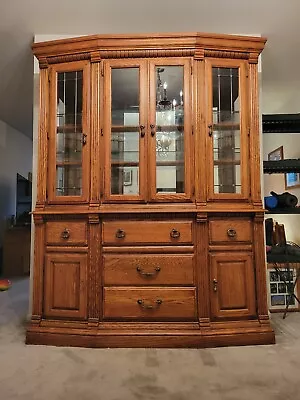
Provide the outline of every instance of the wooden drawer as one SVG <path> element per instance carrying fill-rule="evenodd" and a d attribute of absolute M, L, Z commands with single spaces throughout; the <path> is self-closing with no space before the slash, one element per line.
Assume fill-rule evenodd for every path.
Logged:
<path fill-rule="evenodd" d="M 103 243 L 106 245 L 149 244 L 188 244 L 192 243 L 192 221 L 109 221 L 103 222 Z"/>
<path fill-rule="evenodd" d="M 209 239 L 211 244 L 216 243 L 233 243 L 251 243 L 252 239 L 252 224 L 251 220 L 233 219 L 218 219 L 209 221 Z"/>
<path fill-rule="evenodd" d="M 144 288 L 104 287 L 104 318 L 109 319 L 129 319 L 152 320 L 160 320 L 164 319 L 175 320 L 194 320 L 196 317 L 196 288 Z"/>
<path fill-rule="evenodd" d="M 83 221 L 48 221 L 46 224 L 46 241 L 47 245 L 68 245 L 87 246 L 87 223 Z"/>
<path fill-rule="evenodd" d="M 104 285 L 178 285 L 194 285 L 193 255 L 157 255 L 153 254 L 135 255 L 104 255 Z"/>

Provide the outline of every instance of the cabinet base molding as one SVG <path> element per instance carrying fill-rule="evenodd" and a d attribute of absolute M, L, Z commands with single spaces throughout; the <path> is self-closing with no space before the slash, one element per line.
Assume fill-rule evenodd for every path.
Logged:
<path fill-rule="evenodd" d="M 92 328 L 86 329 L 63 328 L 37 327 L 31 326 L 27 331 L 26 340 L 26 344 L 39 345 L 47 345 L 73 347 L 108 348 L 108 347 L 123 348 L 200 348 L 229 346 L 258 345 L 275 344 L 275 335 L 271 328 L 266 328 L 262 327 L 256 328 L 251 327 L 247 328 L 206 330 L 202 331 L 194 329 L 181 330 L 180 333 L 174 329 L 164 330 L 160 329 L 150 330 L 131 330 L 130 332 L 125 330 L 99 329 Z"/>

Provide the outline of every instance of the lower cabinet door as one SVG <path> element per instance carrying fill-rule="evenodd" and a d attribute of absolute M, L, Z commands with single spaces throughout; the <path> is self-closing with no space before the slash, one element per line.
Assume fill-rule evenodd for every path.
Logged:
<path fill-rule="evenodd" d="M 87 319 L 87 254 L 56 253 L 54 254 L 47 254 L 46 257 L 44 283 L 44 313 L 46 317 L 57 317 L 75 319 Z"/>
<path fill-rule="evenodd" d="M 236 319 L 249 318 L 255 315 L 256 311 L 255 289 L 254 278 L 254 268 L 252 255 L 245 252 L 216 253 L 210 254 L 210 264 L 211 312 L 211 316 L 213 320 L 224 319 Z"/>

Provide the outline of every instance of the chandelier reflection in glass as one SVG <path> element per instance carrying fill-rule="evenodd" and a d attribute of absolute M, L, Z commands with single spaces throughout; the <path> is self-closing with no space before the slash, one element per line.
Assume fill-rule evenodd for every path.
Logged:
<path fill-rule="evenodd" d="M 173 144 L 173 138 L 177 132 L 173 130 L 175 125 L 182 125 L 183 119 L 183 91 L 180 89 L 179 97 L 169 100 L 167 91 L 168 83 L 162 81 L 161 75 L 165 70 L 165 68 L 157 67 L 157 76 L 156 99 L 156 115 L 157 127 L 156 148 L 157 152 L 160 157 L 167 157 L 171 147 Z"/>

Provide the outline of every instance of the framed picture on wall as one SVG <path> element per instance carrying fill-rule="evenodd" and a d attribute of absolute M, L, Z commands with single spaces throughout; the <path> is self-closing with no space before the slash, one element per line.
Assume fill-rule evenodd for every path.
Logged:
<path fill-rule="evenodd" d="M 132 184 L 132 169 L 126 168 L 124 168 L 123 175 L 123 180 L 124 186 L 131 186 Z"/>
<path fill-rule="evenodd" d="M 268 154 L 268 161 L 276 161 L 283 160 L 283 146 L 281 146 L 276 149 L 272 151 Z"/>
<path fill-rule="evenodd" d="M 293 188 L 300 187 L 300 173 L 292 172 L 290 173 L 286 173 L 285 176 L 285 188 L 288 189 Z"/>

